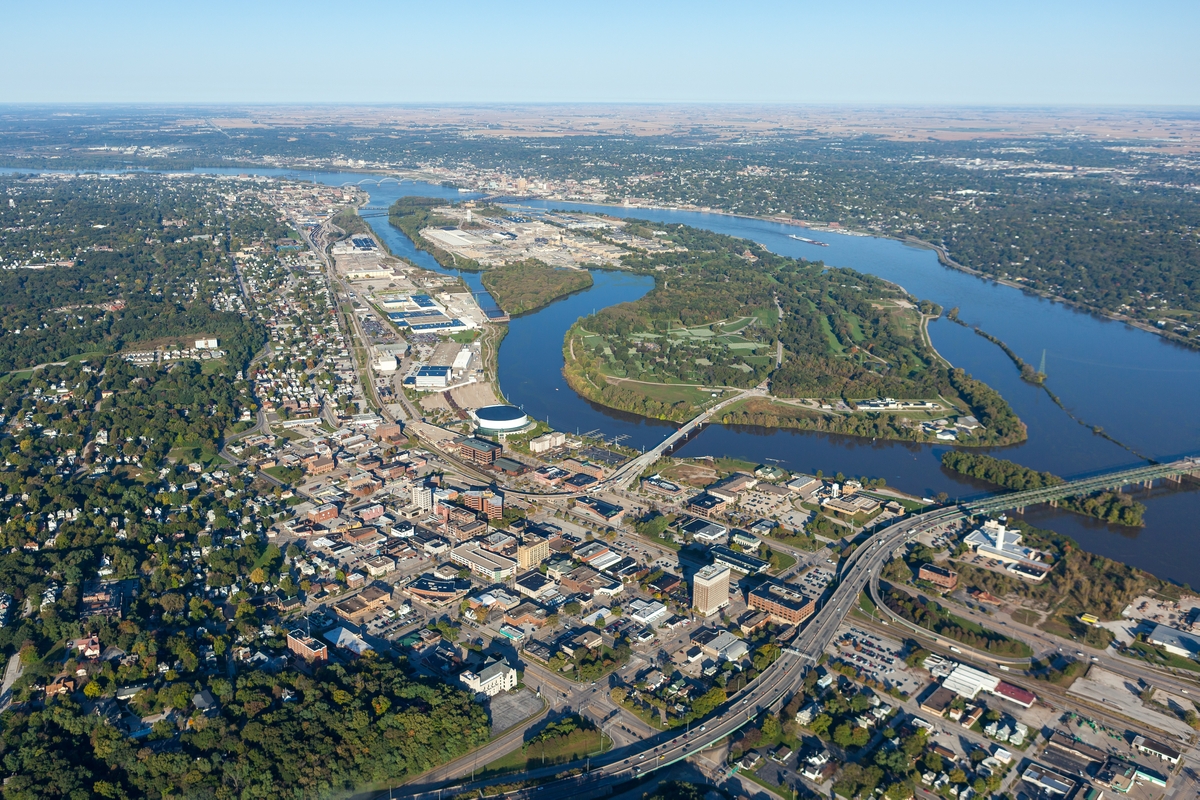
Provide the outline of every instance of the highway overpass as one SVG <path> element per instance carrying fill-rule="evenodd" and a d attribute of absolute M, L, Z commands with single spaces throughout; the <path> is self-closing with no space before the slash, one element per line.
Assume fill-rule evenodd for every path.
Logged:
<path fill-rule="evenodd" d="M 925 532 L 943 529 L 977 515 L 1009 510 L 1052 500 L 1164 478 L 1175 478 L 1200 472 L 1200 459 L 1188 458 L 1165 464 L 1138 467 L 1066 482 L 1054 487 L 998 495 L 963 504 L 942 508 L 899 520 L 875 533 L 840 563 L 832 593 L 776 662 L 763 671 L 751 685 L 731 698 L 714 716 L 685 732 L 666 733 L 644 741 L 639 748 L 628 748 L 593 759 L 588 773 L 507 794 L 512 798 L 600 796 L 624 782 L 679 761 L 727 737 L 766 710 L 776 710 L 801 688 L 808 667 L 814 665 L 858 601 L 859 594 L 876 581 L 885 563 L 893 558 L 897 548 Z"/>

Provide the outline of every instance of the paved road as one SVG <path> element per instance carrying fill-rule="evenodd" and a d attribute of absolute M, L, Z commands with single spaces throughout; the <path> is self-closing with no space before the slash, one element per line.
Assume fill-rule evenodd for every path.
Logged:
<path fill-rule="evenodd" d="M 12 701 L 11 689 L 16 680 L 19 678 L 23 670 L 20 661 L 19 654 L 15 654 L 9 658 L 3 678 L 3 683 L 0 687 L 0 712 L 6 710 Z"/>
<path fill-rule="evenodd" d="M 1169 465 L 1155 465 L 1064 483 L 1051 492 L 1036 490 L 989 497 L 977 502 L 939 509 L 904 519 L 875 533 L 839 565 L 836 586 L 822 607 L 776 662 L 763 671 L 757 680 L 723 706 L 719 713 L 702 725 L 681 734 L 666 733 L 643 742 L 640 750 L 613 751 L 591 762 L 596 765 L 587 773 L 512 793 L 511 798 L 563 797 L 578 793 L 597 791 L 681 760 L 737 731 L 762 711 L 775 711 L 800 688 L 807 668 L 815 664 L 857 602 L 859 593 L 878 579 L 879 573 L 900 547 L 924 533 L 943 530 L 981 512 L 1002 510 L 1096 490 L 1091 487 L 1106 487 L 1196 471 L 1200 462 L 1187 458 Z"/>

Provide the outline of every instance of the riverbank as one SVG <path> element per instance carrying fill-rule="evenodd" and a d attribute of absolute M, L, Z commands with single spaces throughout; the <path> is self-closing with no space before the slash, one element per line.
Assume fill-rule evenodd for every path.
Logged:
<path fill-rule="evenodd" d="M 587 213 L 635 214 L 664 227 L 682 223 L 761 243 L 777 253 L 810 258 L 819 252 L 822 258 L 889 281 L 947 308 L 962 306 L 964 316 L 997 335 L 1032 362 L 1048 347 L 1049 380 L 1067 408 L 1157 460 L 1200 449 L 1200 433 L 1186 416 L 1137 412 L 1151 396 L 1167 407 L 1182 407 L 1200 387 L 1194 352 L 1160 346 L 1161 338 L 1149 339 L 1139 330 L 1071 310 L 940 264 L 934 254 L 887 237 L 829 236 L 831 248 L 814 248 L 788 239 L 784 226 L 736 215 L 681 214 L 555 202 L 552 207 Z M 561 369 L 565 334 L 578 319 L 606 307 L 634 301 L 653 288 L 652 276 L 628 271 L 593 271 L 594 286 L 503 325 L 498 368 L 504 399 L 558 429 L 578 434 L 593 431 L 637 448 L 655 446 L 675 424 L 617 410 L 573 391 Z M 709 425 L 682 448 L 687 456 L 733 456 L 757 463 L 781 461 L 790 469 L 810 472 L 819 468 L 886 477 L 888 483 L 921 497 L 968 497 L 990 488 L 940 466 L 945 445 L 864 439 L 809 431 Z M 927 323 L 930 340 L 944 358 L 1001 391 L 1030 427 L 1029 439 L 1005 454 L 1021 463 L 1065 477 L 1128 465 L 1130 454 L 1090 428 L 1071 422 L 1041 388 L 1019 380 L 1011 362 L 995 345 L 966 329 L 931 318 Z M 1090 550 L 1181 582 L 1197 583 L 1193 558 L 1200 546 L 1178 532 L 1189 528 L 1200 506 L 1200 491 L 1164 485 L 1131 493 L 1147 505 L 1146 526 L 1136 533 L 1045 506 L 1027 510 L 1026 518 L 1076 539 Z M 398 184 L 391 179 L 362 186 L 375 198 L 365 215 L 398 256 L 435 270 L 444 270 L 427 253 L 416 251 L 382 213 L 399 196 L 420 194 L 452 202 L 465 196 L 446 186 Z M 321 175 L 318 179 L 338 185 L 355 183 L 359 176 Z M 483 291 L 478 274 L 461 274 L 476 293 Z"/>
<path fill-rule="evenodd" d="M 1179 344 L 1193 350 L 1200 350 L 1200 342 L 1186 338 L 1147 322 L 1077 302 L 1066 297 L 1029 286 L 1025 284 L 962 265 L 951 258 L 943 247 L 911 236 L 901 237 L 890 237 L 910 245 L 934 251 L 939 261 L 943 266 L 1029 294 L 1053 302 L 1060 303 L 1067 307 L 1113 321 L 1123 323 L 1142 331 L 1154 334 L 1168 341 Z"/>
<path fill-rule="evenodd" d="M 933 251 L 943 266 L 1044 299 L 1109 320 L 1123 323 L 1194 350 L 1200 349 L 1200 341 L 1185 338 L 1148 322 L 1083 304 L 1066 297 L 1032 287 L 1016 281 L 963 265 L 955 261 L 942 246 L 912 236 L 860 230 L 851 228 L 831 228 L 790 217 L 746 215 L 717 208 L 680 205 L 606 203 L 592 200 L 576 201 L 564 200 L 560 202 L 582 204 L 626 210 L 669 211 L 719 215 L 724 217 L 800 227 L 809 230 L 836 235 L 868 237 L 898 241 L 908 245 Z M 553 203 L 554 199 L 501 195 L 492 195 L 489 199 L 500 201 L 535 200 Z"/>

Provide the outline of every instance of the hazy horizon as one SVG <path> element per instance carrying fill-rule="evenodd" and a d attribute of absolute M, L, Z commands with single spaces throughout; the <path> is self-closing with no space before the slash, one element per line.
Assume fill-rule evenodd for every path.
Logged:
<path fill-rule="evenodd" d="M 0 104 L 292 105 L 297 104 L 692 104 L 1032 108 L 1139 108 L 1200 106 L 1200 51 L 1192 40 L 1200 25 L 1200 6 L 1176 0 L 1131 4 L 1111 2 L 1042 4 L 1025 0 L 987 9 L 940 1 L 911 6 L 868 1 L 846 9 L 811 3 L 751 3 L 732 8 L 716 3 L 611 4 L 566 7 L 544 2 L 431 4 L 363 2 L 335 9 L 309 2 L 247 5 L 221 1 L 187 7 L 131 2 L 97 6 L 76 1 L 55 6 L 21 5 L 8 10 L 9 30 L 32 34 L 13 36 L 0 56 L 0 66 L 16 78 L 0 89 Z"/>

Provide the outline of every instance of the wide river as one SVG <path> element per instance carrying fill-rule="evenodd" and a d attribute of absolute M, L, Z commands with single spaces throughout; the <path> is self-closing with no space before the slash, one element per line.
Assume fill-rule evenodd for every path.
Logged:
<path fill-rule="evenodd" d="M 916 297 L 959 309 L 961 319 L 1002 339 L 1026 361 L 1038 366 L 1044 356 L 1048 384 L 1072 413 L 1146 457 L 1161 460 L 1200 452 L 1200 416 L 1195 413 L 1200 387 L 1200 355 L 1148 333 L 941 266 L 933 252 L 888 239 L 820 233 L 788 225 L 711 213 L 623 208 L 562 202 L 516 201 L 525 207 L 570 209 L 689 225 L 757 241 L 776 253 L 848 267 L 895 282 Z M 599 407 L 577 396 L 561 375 L 563 334 L 575 320 L 603 307 L 637 299 L 653 288 L 651 278 L 612 271 L 594 271 L 595 286 L 511 321 L 499 355 L 499 384 L 508 401 L 565 432 L 601 431 L 607 437 L 626 435 L 625 444 L 637 447 L 655 444 L 670 430 L 669 424 Z M 974 496 L 989 488 L 942 469 L 939 460 L 945 446 L 898 443 L 812 433 L 712 425 L 680 450 L 685 456 L 729 456 L 754 462 L 777 461 L 787 469 L 885 478 L 890 485 L 917 495 Z M 1029 428 L 1028 442 L 994 452 L 1029 467 L 1073 477 L 1139 464 L 1136 455 L 1072 420 L 1039 389 L 1020 380 L 1013 364 L 998 347 L 960 326 L 939 319 L 929 326 L 934 345 L 945 358 L 1002 392 Z M 1134 494 L 1148 506 L 1144 529 L 1122 528 L 1043 507 L 1028 510 L 1026 520 L 1071 536 L 1087 549 L 1142 568 L 1164 578 L 1200 587 L 1200 492 L 1193 483 L 1177 489 L 1170 484 Z M 398 196 L 417 195 L 462 199 L 476 196 L 438 185 L 389 179 L 379 182 L 361 174 L 260 170 L 259 174 L 304 178 L 332 185 L 358 184 L 372 199 L 361 212 L 393 253 L 430 269 L 446 271 L 387 222 L 386 209 Z M 788 238 L 793 233 L 829 243 L 821 248 Z M 473 290 L 485 294 L 477 274 L 461 273 Z"/>

